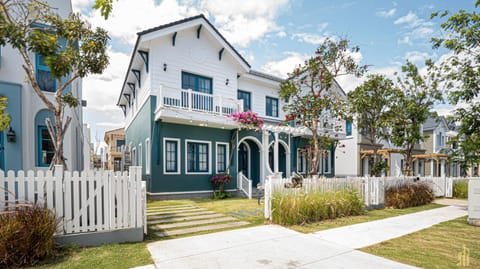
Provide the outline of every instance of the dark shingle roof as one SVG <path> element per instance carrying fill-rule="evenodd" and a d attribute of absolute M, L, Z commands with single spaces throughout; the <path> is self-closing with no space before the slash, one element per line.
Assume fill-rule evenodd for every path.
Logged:
<path fill-rule="evenodd" d="M 423 130 L 426 131 L 432 130 L 436 128 L 444 119 L 444 118 L 440 116 L 441 117 L 439 117 L 432 116 L 428 118 L 423 125 Z"/>

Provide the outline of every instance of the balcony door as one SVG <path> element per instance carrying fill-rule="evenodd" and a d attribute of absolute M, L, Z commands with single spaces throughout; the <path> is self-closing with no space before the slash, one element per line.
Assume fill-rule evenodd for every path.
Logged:
<path fill-rule="evenodd" d="M 188 92 L 182 92 L 182 106 L 186 108 L 191 106 L 192 110 L 207 111 L 213 111 L 213 97 L 211 96 L 212 92 L 212 79 L 210 78 L 185 72 L 182 72 L 182 89 L 186 90 L 190 89 L 195 92 L 190 96 Z M 199 94 L 195 93 L 198 92 Z"/>

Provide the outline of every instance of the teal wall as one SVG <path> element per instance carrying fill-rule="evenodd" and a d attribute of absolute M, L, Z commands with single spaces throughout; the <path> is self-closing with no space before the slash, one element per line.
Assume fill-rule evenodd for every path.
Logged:
<path fill-rule="evenodd" d="M 308 144 L 308 140 L 304 138 L 298 137 L 296 137 L 291 139 L 291 144 L 292 142 L 291 149 L 291 170 L 292 172 L 297 171 L 297 149 L 300 148 L 304 147 Z M 330 169 L 331 173 L 330 174 L 326 174 L 323 176 L 328 177 L 334 177 L 335 175 L 335 149 L 337 148 L 333 144 L 330 150 L 331 165 Z M 319 175 L 323 175 L 323 171 L 319 171 Z M 308 168 L 308 163 L 307 165 L 307 170 Z"/>
<path fill-rule="evenodd" d="M 150 150 L 152 157 L 153 153 L 152 148 L 153 139 L 155 139 L 152 130 L 154 115 L 154 110 L 156 106 L 156 97 L 151 95 L 140 109 L 136 116 L 126 130 L 126 141 L 125 145 L 130 145 L 137 149 L 137 160 L 138 158 L 138 152 L 139 144 L 143 145 L 142 146 L 142 175 L 144 175 L 144 179 L 147 179 L 147 185 L 149 176 L 145 176 L 145 166 L 146 154 L 147 150 Z M 146 138 L 150 138 L 150 149 L 146 149 L 145 142 Z"/>
<path fill-rule="evenodd" d="M 3 154 L 4 158 L 4 166 L 5 170 L 19 170 L 23 169 L 22 150 L 22 99 L 21 92 L 23 87 L 19 84 L 9 83 L 0 81 L 0 96 L 7 97 L 8 101 L 7 111 L 11 117 L 11 121 L 10 125 L 15 132 L 16 136 L 16 142 L 8 142 L 6 136 L 8 129 L 1 133 L 0 134 L 3 136 L 4 148 L 0 150 L 0 154 Z M 33 151 L 32 154 L 36 154 Z"/>
<path fill-rule="evenodd" d="M 152 145 L 152 173 L 150 182 L 148 182 L 149 192 L 157 193 L 160 192 L 177 192 L 200 191 L 208 191 L 212 190 L 212 186 L 209 180 L 215 174 L 216 168 L 216 142 L 223 142 L 229 144 L 229 151 L 228 158 L 230 157 L 230 153 L 233 149 L 230 143 L 235 136 L 235 131 L 213 128 L 169 123 L 158 121 L 154 123 L 154 137 Z M 185 160 L 186 162 L 185 143 L 186 139 L 211 141 L 210 174 L 186 174 Z M 176 175 L 168 174 L 163 174 L 163 137 L 180 139 L 180 151 L 179 155 L 180 167 L 180 174 Z M 228 189 L 236 189 L 236 183 L 237 171 L 236 162 L 236 154 L 233 154 L 230 170 L 230 174 L 234 179 L 224 188 Z"/>

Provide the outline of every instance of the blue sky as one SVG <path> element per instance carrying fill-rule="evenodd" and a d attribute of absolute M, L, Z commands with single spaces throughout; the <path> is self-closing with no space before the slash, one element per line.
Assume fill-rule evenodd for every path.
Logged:
<path fill-rule="evenodd" d="M 280 76 L 284 76 L 307 57 L 313 53 L 318 43 L 327 38 L 348 38 L 352 44 L 360 46 L 360 54 L 355 55 L 361 63 L 371 65 L 371 71 L 392 75 L 407 59 L 421 66 L 427 57 L 436 60 L 446 52 L 441 50 L 432 50 L 430 40 L 432 36 L 441 36 L 440 20 L 430 20 L 430 14 L 434 11 L 445 10 L 456 11 L 460 9 L 473 10 L 474 0 L 417 0 L 387 1 L 383 0 L 331 1 L 247 0 L 186 0 L 182 1 L 170 0 L 120 0 L 114 3 L 113 14 L 107 22 L 97 12 L 90 10 L 93 0 L 72 0 L 74 10 L 80 11 L 93 25 L 103 27 L 108 30 L 112 39 L 109 51 L 111 58 L 111 65 L 103 75 L 84 78 L 84 97 L 89 103 L 85 111 L 85 119 L 92 127 L 94 139 L 102 139 L 105 130 L 123 126 L 123 114 L 115 105 L 135 40 L 138 31 L 201 13 L 205 14 L 209 19 L 240 53 L 247 59 L 254 69 Z M 353 90 L 362 80 L 344 77 L 340 82 L 346 91 Z M 443 113 L 447 107 L 438 107 Z"/>

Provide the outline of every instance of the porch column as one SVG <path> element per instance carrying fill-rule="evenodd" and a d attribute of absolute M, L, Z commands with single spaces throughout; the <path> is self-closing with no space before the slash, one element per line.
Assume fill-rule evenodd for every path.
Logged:
<path fill-rule="evenodd" d="M 260 158 L 261 159 L 260 166 L 260 174 L 262 185 L 265 180 L 267 175 L 268 160 L 269 144 L 269 136 L 267 132 L 265 130 L 262 134 L 262 150 Z"/>
<path fill-rule="evenodd" d="M 289 178 L 291 175 L 291 138 L 289 133 L 288 135 L 288 149 L 286 153 L 286 175 L 283 175 L 287 178 Z"/>
<path fill-rule="evenodd" d="M 441 164 L 440 167 L 440 175 L 441 177 L 445 177 L 445 160 L 441 160 L 440 163 Z"/>
<path fill-rule="evenodd" d="M 434 167 L 435 167 L 434 163 L 436 163 L 434 159 L 432 159 L 431 161 L 431 165 L 430 163 L 431 169 L 430 176 L 434 177 Z"/>
<path fill-rule="evenodd" d="M 274 157 L 274 171 L 273 171 L 276 175 L 279 171 L 279 148 L 278 137 L 278 133 L 274 133 L 274 153 L 273 151 Z"/>
<path fill-rule="evenodd" d="M 456 163 L 457 175 L 459 178 L 461 175 L 461 171 L 460 164 Z"/>

